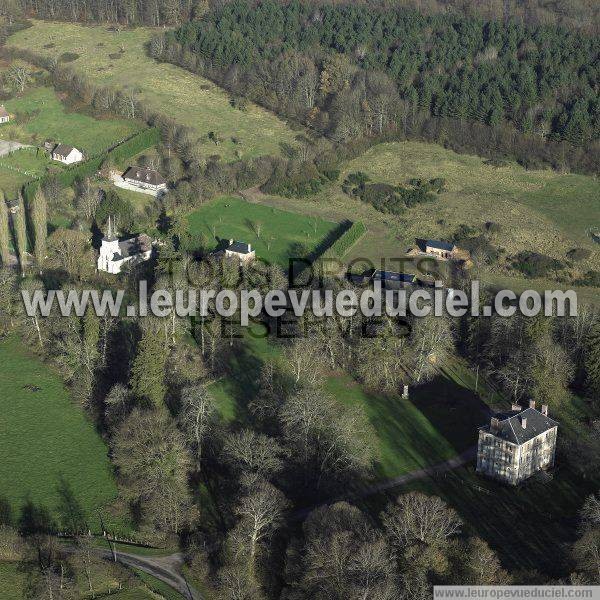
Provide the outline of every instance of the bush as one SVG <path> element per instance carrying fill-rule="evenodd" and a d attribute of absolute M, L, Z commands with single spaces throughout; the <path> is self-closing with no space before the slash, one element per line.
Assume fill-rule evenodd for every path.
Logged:
<path fill-rule="evenodd" d="M 577 285 L 584 286 L 596 287 L 600 287 L 600 272 L 595 270 L 588 270 L 583 277 L 573 282 Z"/>
<path fill-rule="evenodd" d="M 512 267 L 521 272 L 528 277 L 545 277 L 551 274 L 554 274 L 565 267 L 562 262 L 549 256 L 533 252 L 524 251 L 514 257 Z"/>
<path fill-rule="evenodd" d="M 588 259 L 592 253 L 590 250 L 582 248 L 573 248 L 566 253 L 567 258 L 573 261 L 579 261 Z"/>
<path fill-rule="evenodd" d="M 78 59 L 80 55 L 76 53 L 70 52 L 66 52 L 62 54 L 58 57 L 58 62 L 65 63 L 72 62 Z"/>

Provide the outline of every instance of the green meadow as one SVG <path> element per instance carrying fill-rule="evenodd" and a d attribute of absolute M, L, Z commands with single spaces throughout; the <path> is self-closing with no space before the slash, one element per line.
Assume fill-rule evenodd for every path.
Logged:
<path fill-rule="evenodd" d="M 0 341 L 0 360 L 2 367 L 0 374 L 0 420 L 2 435 L 0 442 L 0 480 L 2 484 L 0 496 L 11 504 L 14 520 L 18 519 L 22 507 L 26 501 L 46 508 L 59 524 L 61 519 L 60 505 L 70 496 L 72 504 L 82 511 L 92 528 L 98 525 L 100 511 L 116 498 L 117 490 L 108 458 L 106 446 L 80 408 L 73 403 L 58 374 L 36 357 L 30 354 L 15 335 Z"/>
<path fill-rule="evenodd" d="M 98 119 L 84 113 L 71 110 L 63 103 L 51 88 L 40 87 L 27 90 L 24 94 L 8 100 L 5 105 L 9 112 L 17 115 L 16 123 L 0 129 L 0 139 L 15 139 L 23 143 L 31 143 L 40 145 L 47 139 L 76 147 L 89 156 L 100 153 L 119 141 L 131 135 L 142 128 L 141 124 L 134 120 L 110 118 Z"/>
<path fill-rule="evenodd" d="M 222 197 L 207 203 L 188 216 L 190 233 L 203 235 L 212 244 L 217 245 L 219 241 L 233 239 L 250 243 L 256 252 L 257 258 L 287 267 L 289 257 L 303 257 L 310 253 L 336 229 L 336 223 L 318 218 L 252 203 L 235 197 Z"/>

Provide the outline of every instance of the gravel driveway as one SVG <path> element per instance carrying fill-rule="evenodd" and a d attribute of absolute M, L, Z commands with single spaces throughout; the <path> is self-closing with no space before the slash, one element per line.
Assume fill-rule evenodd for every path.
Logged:
<path fill-rule="evenodd" d="M 13 141 L 0 140 L 0 157 L 5 156 L 14 151 L 20 148 L 31 147 L 31 146 L 17 142 Z"/>

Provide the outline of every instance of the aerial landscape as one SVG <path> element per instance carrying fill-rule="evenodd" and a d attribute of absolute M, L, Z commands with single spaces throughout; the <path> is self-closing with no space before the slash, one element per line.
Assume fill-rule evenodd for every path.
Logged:
<path fill-rule="evenodd" d="M 422 600 L 441 597 L 600 597 L 600 5 L 594 0 L 340 0 L 115 0 L 3 0 L 0 8 L 0 600 L 305 600 Z"/>

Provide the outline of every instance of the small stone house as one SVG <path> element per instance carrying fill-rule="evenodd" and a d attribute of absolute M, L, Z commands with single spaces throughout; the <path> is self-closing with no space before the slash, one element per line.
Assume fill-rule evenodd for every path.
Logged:
<path fill-rule="evenodd" d="M 6 109 L 4 105 L 0 105 L 0 124 L 7 123 L 10 121 L 10 116 Z"/>
<path fill-rule="evenodd" d="M 156 191 L 166 189 L 167 185 L 166 180 L 155 170 L 145 167 L 137 167 L 133 166 L 128 168 L 122 177 L 124 181 L 137 187 Z"/>
<path fill-rule="evenodd" d="M 249 262 L 255 258 L 255 252 L 252 248 L 251 245 L 244 242 L 236 241 L 230 238 L 229 244 L 224 250 L 224 256 L 227 258 L 237 258 L 242 263 Z"/>
<path fill-rule="evenodd" d="M 82 152 L 76 148 L 68 145 L 62 144 L 57 144 L 53 149 L 51 153 L 51 157 L 53 160 L 61 162 L 65 164 L 73 164 L 82 161 L 84 157 Z"/>
<path fill-rule="evenodd" d="M 427 240 L 425 243 L 425 253 L 435 256 L 442 259 L 452 259 L 457 249 L 455 245 L 451 243 L 443 241 L 437 240 Z"/>
<path fill-rule="evenodd" d="M 479 428 L 477 459 L 477 472 L 512 485 L 517 485 L 538 471 L 554 467 L 558 423 L 549 417 L 547 405 L 542 405 L 540 410 L 535 409 L 535 402 L 531 401 L 528 408 L 524 409 L 519 405 L 513 404 L 511 411 L 494 415 L 488 424 Z"/>

